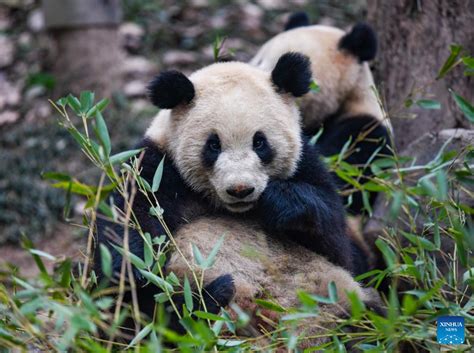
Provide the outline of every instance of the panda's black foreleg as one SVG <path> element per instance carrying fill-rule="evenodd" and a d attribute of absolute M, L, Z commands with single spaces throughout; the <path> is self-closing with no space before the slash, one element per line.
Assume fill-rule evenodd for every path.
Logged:
<path fill-rule="evenodd" d="M 204 287 L 202 295 L 207 312 L 218 315 L 221 309 L 229 305 L 233 298 L 236 291 L 233 278 L 229 273 L 218 277 L 210 283 Z M 167 327 L 172 330 L 180 334 L 184 334 L 186 330 L 181 324 L 178 316 L 170 304 L 167 309 L 170 315 Z M 183 294 L 178 294 L 173 296 L 174 303 L 177 309 L 181 311 L 185 302 Z M 194 297 L 193 302 L 194 310 L 204 310 L 203 304 L 201 298 Z"/>
<path fill-rule="evenodd" d="M 162 224 L 158 218 L 151 214 L 150 209 L 157 204 L 150 204 L 150 200 L 157 199 L 160 207 L 164 210 L 163 217 L 167 228 L 173 233 L 184 222 L 181 210 L 186 207 L 188 200 L 194 196 L 193 192 L 187 187 L 172 162 L 164 160 L 163 172 L 159 189 L 154 195 L 145 195 L 140 191 L 136 191 L 132 206 L 133 214 L 133 219 L 137 221 L 143 233 L 149 233 L 152 239 L 167 234 Z M 114 273 L 120 273 L 122 262 L 122 257 L 112 244 L 123 247 L 123 240 L 125 232 L 125 226 L 100 217 L 97 223 L 97 242 L 95 254 L 95 269 L 100 280 L 102 276 L 101 265 L 101 253 L 98 248 L 99 243 L 105 245 L 109 250 L 112 256 L 112 269 Z M 152 186 L 155 173 L 164 155 L 153 142 L 145 139 L 136 148 L 144 148 L 145 152 L 141 160 L 141 176 Z M 144 241 L 138 230 L 131 226 L 128 229 L 129 246 L 130 252 L 143 259 Z M 126 213 L 127 204 L 120 193 L 114 192 L 113 199 L 115 206 L 124 213 Z M 141 273 L 134 268 L 135 278 L 140 279 Z"/>
<path fill-rule="evenodd" d="M 323 163 L 316 147 L 308 143 L 308 138 L 303 135 L 303 151 L 295 174 L 287 180 L 274 180 L 270 182 L 260 198 L 258 206 L 259 217 L 265 229 L 271 234 L 283 234 L 291 237 L 291 239 L 327 258 L 332 262 L 343 267 L 348 270 L 353 271 L 352 253 L 349 238 L 346 233 L 346 216 L 341 197 L 338 193 L 332 177 Z"/>
<path fill-rule="evenodd" d="M 333 263 L 351 271 L 353 266 L 350 241 L 346 234 L 345 221 L 345 214 L 337 194 L 331 189 L 320 189 L 308 183 L 290 180 L 274 180 L 269 182 L 268 186 L 260 198 L 258 208 L 259 218 L 264 228 L 270 235 L 275 234 L 283 235 L 313 251 L 324 256 Z"/>

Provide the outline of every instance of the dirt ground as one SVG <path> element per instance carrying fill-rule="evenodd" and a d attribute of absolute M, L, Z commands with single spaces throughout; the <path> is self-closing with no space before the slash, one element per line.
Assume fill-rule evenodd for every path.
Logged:
<path fill-rule="evenodd" d="M 74 260 L 83 261 L 85 252 L 87 239 L 86 238 L 87 234 L 76 226 L 65 224 L 59 224 L 49 237 L 44 237 L 36 243 L 36 249 L 41 250 L 55 257 L 59 262 L 68 256 Z M 26 250 L 16 245 L 2 245 L 0 248 L 0 270 L 6 266 L 12 265 L 17 268 L 21 269 L 20 275 L 28 278 L 32 278 L 38 275 L 39 271 L 35 263 L 31 254 Z M 44 263 L 48 271 L 52 270 L 56 262 L 47 258 L 43 258 Z"/>

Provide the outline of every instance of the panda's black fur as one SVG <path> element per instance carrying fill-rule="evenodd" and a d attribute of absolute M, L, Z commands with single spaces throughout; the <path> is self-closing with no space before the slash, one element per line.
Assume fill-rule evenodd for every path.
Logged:
<path fill-rule="evenodd" d="M 340 153 L 347 141 L 355 142 L 353 150 L 351 154 L 345 158 L 346 162 L 353 165 L 364 166 L 373 158 L 375 153 L 379 156 L 389 156 L 393 154 L 391 147 L 391 140 L 388 130 L 382 125 L 377 123 L 371 115 L 357 115 L 349 118 L 331 117 L 326 120 L 323 126 L 323 132 L 317 141 L 317 145 L 322 155 L 327 156 L 332 156 Z M 360 214 L 364 208 L 363 200 L 361 191 L 352 193 L 352 201 L 348 208 L 351 214 Z M 368 177 L 372 176 L 371 168 L 367 166 L 363 171 L 363 178 L 359 181 L 362 183 L 366 182 Z M 346 182 L 334 175 L 339 188 L 343 190 L 349 186 Z M 376 193 L 369 193 L 369 202 L 371 205 L 375 201 Z M 360 134 L 366 134 L 364 139 L 356 142 L 357 139 Z"/>
<path fill-rule="evenodd" d="M 377 51 L 377 37 L 375 32 L 370 25 L 361 22 L 355 25 L 349 33 L 342 37 L 339 43 L 339 48 L 347 51 L 358 58 L 360 62 L 369 61 L 373 60 L 375 58 Z M 300 27 L 303 27 L 311 25 L 308 15 L 304 12 L 294 12 L 288 19 L 284 29 L 285 31 Z"/>
<path fill-rule="evenodd" d="M 163 72 L 161 75 L 155 77 L 155 78 L 150 84 L 148 88 L 150 100 L 153 104 L 162 109 L 171 109 L 181 103 L 189 103 L 194 97 L 195 93 L 193 85 L 185 75 L 180 72 L 173 70 Z"/>
<path fill-rule="evenodd" d="M 310 25 L 310 20 L 308 16 L 305 12 L 301 11 L 300 12 L 296 12 L 290 15 L 288 19 L 284 28 L 285 31 L 293 29 L 299 27 L 307 26 Z"/>

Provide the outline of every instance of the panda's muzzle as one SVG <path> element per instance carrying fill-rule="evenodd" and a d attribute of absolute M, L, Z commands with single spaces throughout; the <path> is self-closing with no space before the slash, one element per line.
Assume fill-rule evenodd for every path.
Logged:
<path fill-rule="evenodd" d="M 252 194 L 255 190 L 255 188 L 253 187 L 248 187 L 240 185 L 231 188 L 227 188 L 226 190 L 227 194 L 231 196 L 239 199 L 243 199 L 248 196 Z"/>

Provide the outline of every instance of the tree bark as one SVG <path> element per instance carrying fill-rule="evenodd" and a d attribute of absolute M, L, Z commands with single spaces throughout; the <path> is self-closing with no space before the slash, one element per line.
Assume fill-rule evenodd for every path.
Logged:
<path fill-rule="evenodd" d="M 57 83 L 55 91 L 57 97 L 71 92 L 77 95 L 84 90 L 94 90 L 99 97 L 108 96 L 118 87 L 119 79 L 119 69 L 123 58 L 120 47 L 117 27 L 121 19 L 121 9 L 119 0 L 43 0 L 43 7 L 47 27 L 52 35 L 57 48 L 56 59 L 53 66 L 53 70 Z"/>
<path fill-rule="evenodd" d="M 451 88 L 470 102 L 474 102 L 474 78 L 464 76 L 461 65 L 455 68 L 443 79 L 435 80 L 438 72 L 449 55 L 449 45 L 454 44 L 462 45 L 466 54 L 474 55 L 474 1 L 468 0 L 399 0 L 395 1 L 375 0 L 368 0 L 368 21 L 373 25 L 379 36 L 379 53 L 374 65 L 375 78 L 383 100 L 394 127 L 395 141 L 398 148 L 403 148 L 425 132 L 436 132 L 443 129 L 460 127 L 473 128 L 457 107 L 447 88 Z M 425 92 L 419 92 L 415 99 L 425 98 L 437 100 L 441 103 L 441 110 L 427 110 L 414 106 L 404 110 L 404 101 L 413 89 L 428 85 Z M 416 118 L 408 118 L 412 113 L 416 114 Z"/>

